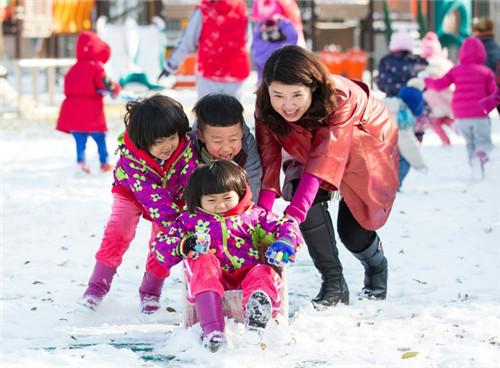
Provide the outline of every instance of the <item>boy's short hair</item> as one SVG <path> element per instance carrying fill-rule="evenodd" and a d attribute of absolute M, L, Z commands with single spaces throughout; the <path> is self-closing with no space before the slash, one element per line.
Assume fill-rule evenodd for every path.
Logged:
<path fill-rule="evenodd" d="M 185 201 L 189 211 L 194 212 L 197 207 L 201 207 L 201 196 L 222 193 L 233 191 L 237 193 L 240 199 L 245 195 L 248 186 L 247 181 L 247 175 L 245 170 L 231 160 L 215 160 L 208 164 L 199 166 L 193 173 L 190 178 L 184 194 Z"/>
<path fill-rule="evenodd" d="M 156 94 L 146 99 L 131 101 L 126 104 L 126 113 L 124 119 L 128 136 L 137 148 L 147 151 L 153 146 L 158 139 L 171 136 L 177 133 L 181 139 L 189 130 L 189 121 L 180 103 L 170 97 Z"/>
<path fill-rule="evenodd" d="M 197 128 L 203 131 L 206 124 L 207 125 L 217 127 L 228 127 L 239 123 L 242 127 L 244 123 L 243 112 L 243 107 L 239 101 L 235 97 L 220 93 L 206 95 L 199 100 L 194 107 L 192 111 L 196 114 L 197 124 Z"/>

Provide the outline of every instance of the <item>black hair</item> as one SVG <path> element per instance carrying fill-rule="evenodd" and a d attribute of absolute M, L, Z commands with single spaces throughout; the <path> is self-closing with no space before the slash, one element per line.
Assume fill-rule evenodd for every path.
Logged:
<path fill-rule="evenodd" d="M 216 194 L 234 191 L 238 194 L 240 200 L 245 195 L 247 188 L 247 175 L 244 169 L 232 161 L 228 160 L 215 160 L 208 164 L 199 166 L 193 173 L 190 178 L 184 193 L 185 201 L 189 211 L 194 212 L 197 207 L 201 207 L 201 197 L 204 195 Z"/>
<path fill-rule="evenodd" d="M 194 107 L 192 111 L 196 114 L 197 124 L 197 128 L 203 131 L 206 125 L 217 127 L 227 127 L 239 124 L 243 127 L 244 122 L 243 113 L 243 107 L 239 101 L 234 97 L 226 94 L 218 93 L 206 95 L 199 100 Z"/>
<path fill-rule="evenodd" d="M 336 92 L 328 71 L 315 54 L 295 45 L 286 45 L 273 52 L 265 64 L 263 72 L 263 79 L 258 88 L 256 102 L 256 117 L 264 122 L 273 131 L 280 135 L 286 135 L 290 130 L 290 126 L 280 114 L 274 110 L 271 104 L 268 88 L 273 81 L 279 82 L 288 85 L 298 84 L 310 88 L 312 93 L 312 104 L 298 123 L 305 128 L 311 130 L 327 124 L 328 115 L 334 111 L 336 107 L 332 97 Z"/>
<path fill-rule="evenodd" d="M 158 139 L 168 137 L 178 133 L 180 139 L 189 131 L 189 121 L 180 103 L 170 97 L 157 94 L 145 99 L 131 101 L 126 104 L 126 113 L 124 119 L 128 136 L 137 148 L 144 150 L 148 152 Z"/>

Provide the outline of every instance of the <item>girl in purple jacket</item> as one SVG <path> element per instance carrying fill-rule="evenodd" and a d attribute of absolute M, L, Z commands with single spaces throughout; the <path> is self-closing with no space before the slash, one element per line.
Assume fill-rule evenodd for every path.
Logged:
<path fill-rule="evenodd" d="M 295 45 L 298 41 L 298 34 L 293 25 L 290 21 L 277 15 L 274 17 L 263 20 L 256 24 L 253 33 L 253 39 L 251 49 L 251 55 L 257 69 L 259 83 L 262 79 L 262 76 L 265 63 L 272 53 L 277 49 L 285 45 Z"/>
<path fill-rule="evenodd" d="M 156 95 L 143 100 L 129 102 L 126 107 L 127 112 L 125 118 L 126 131 L 120 143 L 119 149 L 120 155 L 114 173 L 115 180 L 113 184 L 113 203 L 110 217 L 106 226 L 100 247 L 95 257 L 96 261 L 94 269 L 83 297 L 83 304 L 93 309 L 98 306 L 110 289 L 113 277 L 134 236 L 139 221 L 142 216 L 152 222 L 151 239 L 156 235 L 157 231 L 167 226 L 176 219 L 184 205 L 182 196 L 189 177 L 196 167 L 198 162 L 194 145 L 189 133 L 189 122 L 180 103 L 166 96 Z M 142 312 L 149 314 L 158 310 L 161 291 L 165 278 L 169 275 L 168 271 L 160 265 L 155 256 L 149 253 L 143 280 L 139 289 Z"/>
<path fill-rule="evenodd" d="M 214 352 L 225 342 L 224 331 L 224 317 L 222 305 L 224 290 L 242 289 L 243 295 L 242 306 L 245 313 L 245 322 L 247 329 L 262 332 L 269 320 L 279 312 L 281 301 L 279 295 L 282 284 L 280 275 L 276 268 L 294 260 L 296 248 L 303 243 L 297 223 L 289 218 L 282 218 L 255 205 L 250 201 L 251 196 L 245 171 L 232 161 L 220 160 L 198 167 L 191 177 L 185 192 L 186 204 L 189 210 L 181 214 L 177 220 L 163 232 L 159 232 L 151 247 L 160 261 L 167 270 L 183 260 L 187 283 L 188 301 L 194 303 L 203 333 L 203 345 Z"/>
<path fill-rule="evenodd" d="M 454 83 L 455 89 L 452 99 L 452 109 L 458 125 L 465 139 L 469 162 L 472 168 L 473 179 L 482 179 L 484 175 L 484 165 L 488 160 L 488 154 L 492 147 L 491 136 L 491 123 L 487 114 L 480 105 L 480 101 L 495 92 L 496 86 L 494 73 L 486 67 L 486 51 L 479 38 L 471 37 L 464 40 L 459 52 L 459 58 L 460 64 L 455 66 L 442 77 L 437 79 L 425 78 L 425 87 L 436 90 L 442 90 Z"/>

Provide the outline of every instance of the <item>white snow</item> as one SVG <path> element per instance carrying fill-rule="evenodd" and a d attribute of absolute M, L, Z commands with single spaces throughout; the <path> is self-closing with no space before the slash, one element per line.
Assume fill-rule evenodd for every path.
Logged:
<path fill-rule="evenodd" d="M 111 174 L 77 174 L 74 162 L 75 150 L 72 137 L 54 131 L 55 119 L 2 119 L 0 124 L 1 190 L 1 367 L 302 367 L 437 367 L 441 368 L 498 367 L 500 356 L 500 194 L 500 125 L 497 113 L 493 116 L 493 139 L 496 147 L 487 166 L 486 179 L 481 182 L 470 182 L 463 138 L 452 135 L 452 147 L 442 149 L 437 137 L 430 132 L 425 136 L 422 153 L 430 169 L 427 176 L 411 171 L 396 201 L 388 223 L 380 230 L 390 269 L 388 297 L 386 301 L 361 300 L 356 295 L 362 287 L 363 267 L 341 244 L 339 249 L 351 295 L 351 304 L 322 312 L 314 311 L 309 301 L 319 289 L 320 279 L 305 248 L 300 250 L 296 264 L 289 267 L 290 317 L 288 326 L 271 324 L 261 345 L 247 345 L 243 327 L 229 320 L 227 327 L 229 345 L 214 355 L 200 347 L 198 326 L 185 330 L 182 325 L 181 269 L 177 267 L 164 287 L 161 312 L 151 316 L 141 315 L 139 308 L 138 288 L 144 270 L 150 227 L 146 221 L 141 221 L 135 240 L 126 254 L 110 293 L 96 312 L 87 310 L 76 303 L 84 290 L 94 264 L 94 256 L 110 211 Z M 119 344 L 131 341 L 151 343 L 155 353 L 169 357 L 162 362 L 149 361 Z M 116 146 L 114 137 L 122 130 L 123 124 L 116 116 L 109 121 L 108 148 L 111 153 Z M 192 90 L 171 93 L 190 110 L 195 99 Z M 244 99 L 247 121 L 252 124 L 253 95 L 250 90 Z M 94 143 L 90 140 L 87 151 L 92 168 L 97 171 L 97 156 Z M 331 214 L 336 219 L 336 202 L 331 203 Z M 87 347 L 68 348 L 78 344 L 93 344 Z M 284 208 L 284 202 L 278 202 L 277 213 Z M 403 359 L 408 352 L 416 352 L 416 356 Z"/>

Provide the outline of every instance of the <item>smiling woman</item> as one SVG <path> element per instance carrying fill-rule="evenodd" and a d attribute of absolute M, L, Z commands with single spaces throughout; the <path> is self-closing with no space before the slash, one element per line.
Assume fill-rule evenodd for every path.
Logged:
<path fill-rule="evenodd" d="M 385 223 L 390 213 L 398 185 L 397 167 L 398 163 L 397 138 L 397 127 L 383 105 L 373 97 L 365 84 L 334 75 L 330 75 L 314 54 L 297 46 L 286 46 L 272 53 L 264 68 L 263 80 L 257 92 L 256 111 L 256 136 L 263 167 L 263 178 L 259 204 L 270 211 L 276 197 L 281 195 L 280 183 L 281 153 L 283 148 L 292 158 L 284 163 L 285 177 L 283 196 L 292 203 L 285 209 L 285 215 L 298 221 L 313 261 L 322 276 L 323 282 L 319 293 L 313 300 L 314 307 L 321 308 L 349 302 L 349 291 L 344 279 L 337 249 L 332 221 L 328 209 L 328 202 L 333 191 L 339 191 L 343 198 L 339 203 L 338 230 L 341 241 L 365 267 L 365 280 L 362 294 L 368 298 L 385 299 L 387 291 L 387 261 L 384 255 L 379 237 L 375 231 Z"/>

